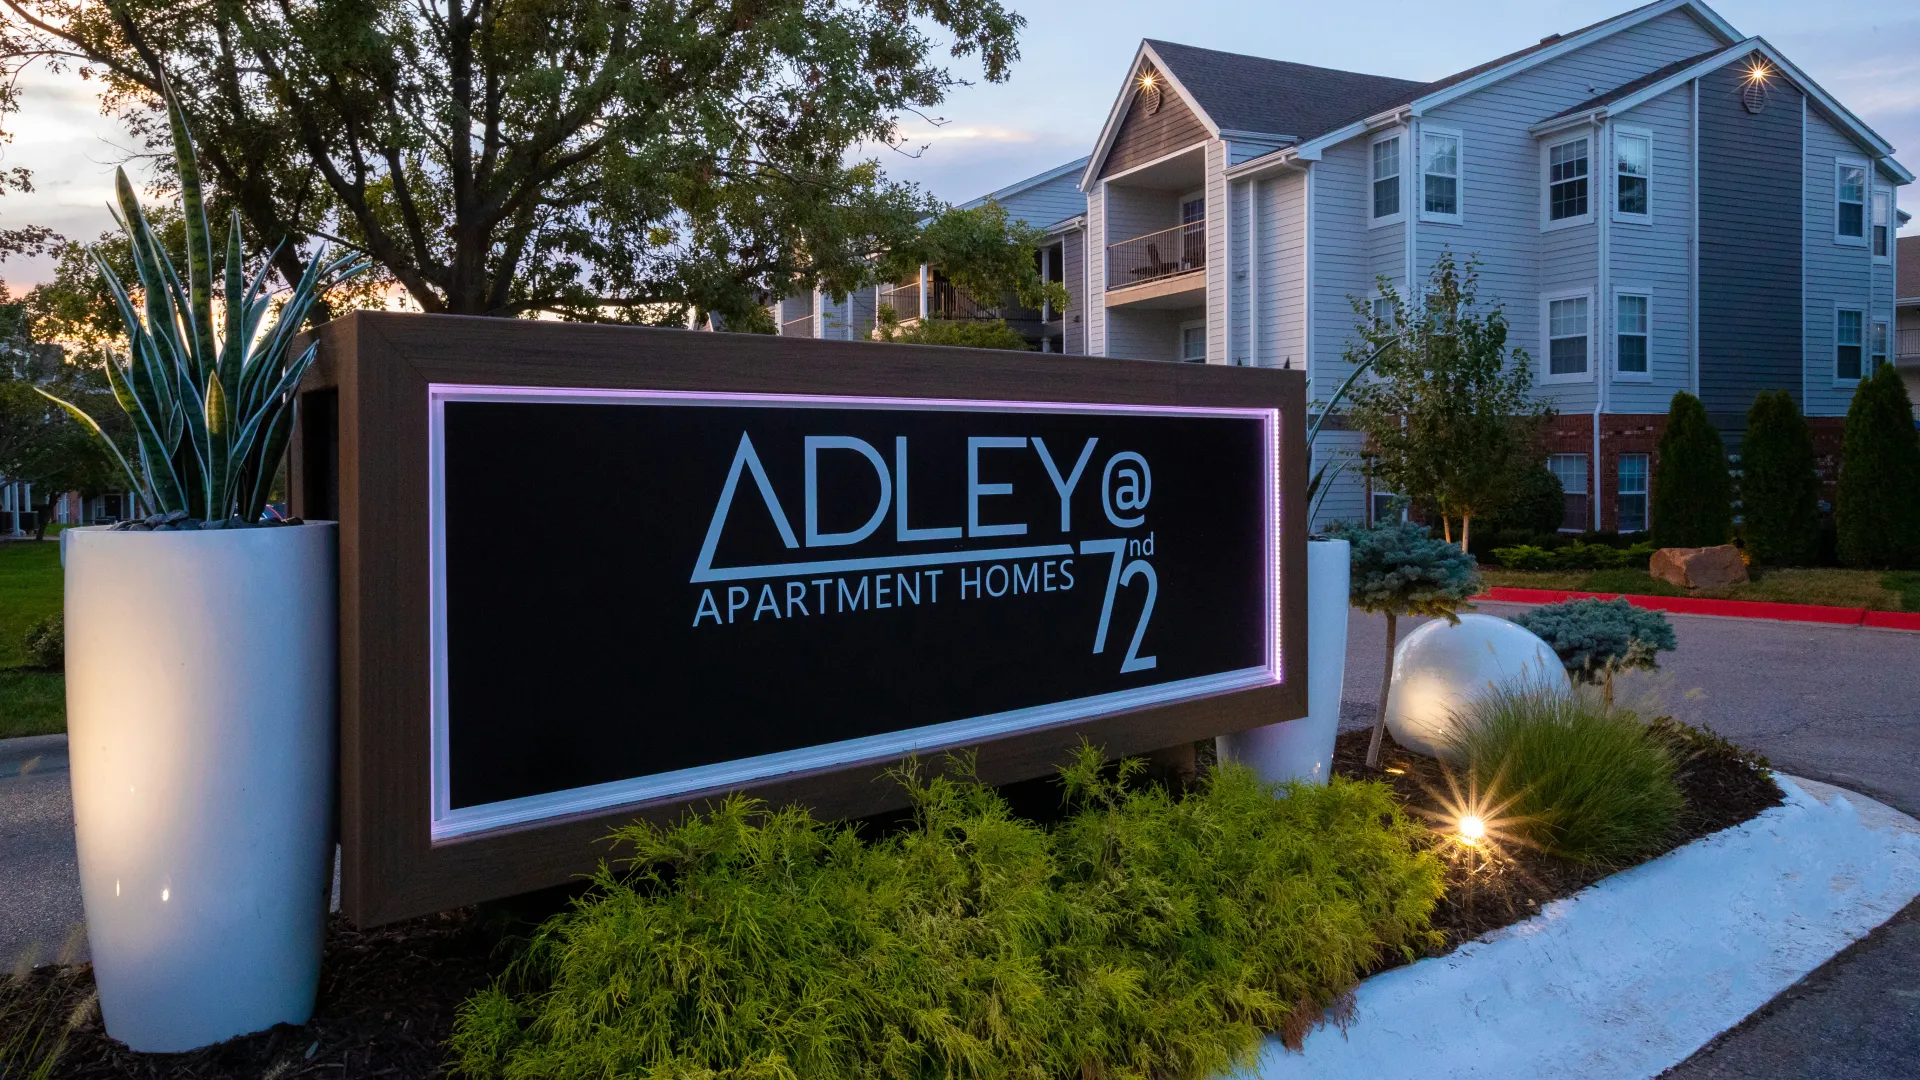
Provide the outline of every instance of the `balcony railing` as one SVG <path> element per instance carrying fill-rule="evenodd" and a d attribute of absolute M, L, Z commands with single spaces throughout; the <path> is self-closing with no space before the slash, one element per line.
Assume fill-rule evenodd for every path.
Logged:
<path fill-rule="evenodd" d="M 901 320 L 917 319 L 920 314 L 920 283 L 917 278 L 911 281 L 881 287 L 879 303 L 892 309 L 896 317 Z"/>
<path fill-rule="evenodd" d="M 814 327 L 815 319 L 814 315 L 807 315 L 781 323 L 780 336 L 806 337 L 810 338 L 816 336 Z"/>
<path fill-rule="evenodd" d="M 1203 269 L 1206 255 L 1206 224 L 1204 219 L 1109 245 L 1107 255 L 1107 288 L 1113 289 L 1160 280 Z"/>
<path fill-rule="evenodd" d="M 1896 332 L 1896 358 L 1899 363 L 1920 363 L 1920 327 L 1911 329 L 1901 329 Z"/>

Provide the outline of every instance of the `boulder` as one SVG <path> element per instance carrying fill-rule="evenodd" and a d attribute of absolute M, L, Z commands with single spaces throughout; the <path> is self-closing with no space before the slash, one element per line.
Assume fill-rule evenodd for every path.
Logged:
<path fill-rule="evenodd" d="M 1666 548 L 1656 551 L 1651 558 L 1649 570 L 1653 577 L 1686 588 L 1718 588 L 1746 582 L 1750 579 L 1740 550 L 1732 544 L 1700 548 Z"/>

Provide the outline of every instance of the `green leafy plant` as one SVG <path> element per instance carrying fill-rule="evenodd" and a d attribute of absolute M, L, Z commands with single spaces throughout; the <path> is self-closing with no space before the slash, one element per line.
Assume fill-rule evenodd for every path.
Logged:
<path fill-rule="evenodd" d="M 187 272 L 183 279 L 144 215 L 124 170 L 116 169 L 117 219 L 131 243 L 139 303 L 104 257 L 94 258 L 128 335 L 128 355 L 107 357 L 106 369 L 116 401 L 130 419 L 138 448 L 135 467 L 82 407 L 48 394 L 110 449 L 144 504 L 155 513 L 215 523 L 252 523 L 259 518 L 292 429 L 296 388 L 315 355 L 316 343 L 295 355 L 291 346 L 314 303 L 326 288 L 365 269 L 351 257 L 329 261 L 324 253 L 314 258 L 272 319 L 266 267 L 246 278 L 238 212 L 229 227 L 221 284 L 223 305 L 217 323 L 213 303 L 215 283 L 212 243 L 194 147 L 178 102 L 167 97 L 185 228 Z"/>
<path fill-rule="evenodd" d="M 1920 564 L 1920 431 L 1915 430 L 1912 406 L 1902 378 L 1892 365 L 1882 365 L 1857 386 L 1845 423 L 1836 510 L 1838 556 L 1844 566 L 1872 568 L 1903 568 Z"/>
<path fill-rule="evenodd" d="M 22 648 L 29 666 L 49 670 L 61 670 L 64 665 L 64 633 L 63 614 L 56 613 L 33 624 L 24 635 Z"/>
<path fill-rule="evenodd" d="M 1474 700 L 1457 720 L 1451 746 L 1476 788 L 1501 809 L 1502 829 L 1553 855 L 1583 863 L 1617 864 L 1657 851 L 1673 836 L 1686 802 L 1675 779 L 1675 761 L 1666 746 L 1632 713 L 1603 704 L 1592 695 L 1536 682 L 1495 687 Z"/>
<path fill-rule="evenodd" d="M 1556 475 L 1532 458 L 1516 457 L 1514 466 L 1507 480 L 1507 495 L 1494 523 L 1496 529 L 1548 534 L 1558 529 L 1565 518 L 1564 486 Z"/>
<path fill-rule="evenodd" d="M 1383 522 L 1367 528 L 1351 527 L 1333 529 L 1332 535 L 1351 544 L 1350 603 L 1365 611 L 1387 615 L 1386 656 L 1377 714 L 1367 756 L 1367 766 L 1377 768 L 1385 727 L 1387 693 L 1391 683 L 1398 617 L 1404 614 L 1443 617 L 1456 624 L 1458 610 L 1484 586 L 1474 559 L 1456 544 L 1432 538 L 1424 527 L 1406 522 Z"/>
<path fill-rule="evenodd" d="M 1557 653 L 1573 680 L 1603 687 L 1604 702 L 1611 706 L 1614 700 L 1614 675 L 1625 670 L 1657 668 L 1656 653 L 1677 648 L 1677 638 L 1664 613 L 1635 607 L 1624 599 L 1607 600 L 1587 598 L 1540 606 L 1513 617 L 1513 621 L 1543 639 Z"/>
<path fill-rule="evenodd" d="M 458 1068 L 471 1077 L 754 1077 L 831 1080 L 909 1077 L 1212 1077 L 1251 1064 L 1266 1031 L 1301 1037 L 1384 952 L 1430 945 L 1426 922 L 1439 891 L 1439 865 L 1384 785 L 1341 781 L 1274 792 L 1242 767 L 1226 766 L 1182 799 L 1130 782 L 1140 763 L 1109 764 L 1088 749 L 1064 772 L 1072 814 L 1051 830 L 1015 817 L 997 793 L 968 780 L 903 772 L 915 815 L 907 830 L 870 840 L 792 808 L 777 811 L 737 798 L 667 829 L 636 823 L 617 834 L 631 859 L 622 873 L 604 867 L 574 908 L 543 925 L 506 977 L 462 1006 L 451 1043 Z"/>
<path fill-rule="evenodd" d="M 890 307 L 882 305 L 876 325 L 876 337 L 881 341 L 916 344 L 1014 350 L 1029 350 L 1030 346 L 1024 337 L 1001 319 L 960 319 L 928 318 L 902 329 L 899 320 Z"/>
<path fill-rule="evenodd" d="M 1657 547 L 1707 547 L 1726 543 L 1731 533 L 1733 486 L 1723 443 L 1699 399 L 1682 390 L 1672 397 L 1667 425 L 1659 444 L 1651 496 L 1651 531 Z"/>
<path fill-rule="evenodd" d="M 1760 392 L 1748 414 L 1748 428 L 1742 443 L 1739 491 L 1742 509 L 1742 532 L 1745 549 L 1755 562 L 1782 565 L 1810 565 L 1817 557 L 1820 540 L 1819 483 L 1811 434 L 1792 396 L 1784 390 Z"/>
<path fill-rule="evenodd" d="M 1630 568 L 1646 568 L 1656 548 L 1651 542 L 1639 542 L 1622 549 L 1607 545 L 1574 541 L 1553 549 L 1527 544 L 1493 549 L 1492 555 L 1504 568 L 1533 571 Z"/>
<path fill-rule="evenodd" d="M 1483 312 L 1478 303 L 1477 263 L 1457 264 L 1451 252 L 1441 252 L 1418 299 L 1403 299 L 1390 283 L 1381 279 L 1382 299 L 1391 314 L 1382 317 L 1362 297 L 1350 297 L 1357 319 L 1356 342 L 1348 347 L 1345 361 L 1354 364 L 1372 353 L 1372 376 L 1352 389 L 1351 427 L 1365 434 L 1369 443 L 1368 474 L 1386 489 L 1438 510 L 1443 536 L 1452 539 L 1451 522 L 1459 518 L 1461 550 L 1467 550 L 1473 516 L 1497 513 L 1508 496 L 1508 481 L 1515 459 L 1529 453 L 1551 409 L 1531 395 L 1531 364 L 1524 350 L 1507 348 L 1509 326 L 1499 306 Z"/>

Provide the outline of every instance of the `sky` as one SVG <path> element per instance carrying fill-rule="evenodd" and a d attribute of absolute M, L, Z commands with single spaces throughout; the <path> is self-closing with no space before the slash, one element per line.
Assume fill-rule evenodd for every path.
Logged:
<path fill-rule="evenodd" d="M 1364 9 L 1350 2 L 1304 4 L 1248 0 L 1010 0 L 1029 21 L 1021 42 L 1022 57 L 1007 83 L 961 86 L 938 111 L 941 126 L 914 119 L 903 127 L 905 142 L 923 149 L 914 157 L 884 148 L 875 151 L 890 175 L 922 184 L 940 198 L 959 203 L 1090 152 L 1140 38 L 1150 37 L 1298 62 L 1417 80 L 1435 79 L 1633 7 L 1635 0 L 1452 0 L 1372 0 Z M 1895 146 L 1903 165 L 1920 172 L 1920 5 L 1908 0 L 1794 0 L 1724 0 L 1712 6 L 1743 34 L 1763 36 Z M 126 159 L 133 142 L 111 120 L 100 115 L 94 86 L 71 75 L 54 77 L 35 71 L 24 82 L 23 110 L 9 121 L 15 139 L 0 148 L 0 166 L 23 165 L 35 171 L 36 192 L 0 196 L 0 228 L 39 223 L 73 238 L 91 238 L 112 225 L 106 209 L 114 165 Z M 46 260 L 11 259 L 0 265 L 0 273 L 16 291 L 50 274 Z M 1920 185 L 1901 192 L 1909 209 L 1920 204 Z M 974 75 L 966 61 L 957 61 L 956 74 Z M 1902 234 L 1920 235 L 1920 215 Z"/>

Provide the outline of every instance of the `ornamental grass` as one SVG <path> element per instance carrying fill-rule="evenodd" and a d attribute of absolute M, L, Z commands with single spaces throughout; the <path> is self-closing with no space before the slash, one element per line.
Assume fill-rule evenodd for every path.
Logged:
<path fill-rule="evenodd" d="M 602 866 L 586 896 L 542 926 L 505 977 L 462 1007 L 453 1041 L 456 1067 L 474 1077 L 819 1078 L 1197 1078 L 1251 1065 L 1266 1032 L 1297 1043 L 1382 958 L 1434 945 L 1427 921 L 1440 891 L 1440 866 L 1385 785 L 1333 779 L 1329 786 L 1267 787 L 1242 766 L 1224 766 L 1183 798 L 1137 782 L 1138 762 L 1108 763 L 1088 748 L 1062 774 L 1068 813 L 1051 827 L 1018 818 L 991 787 L 909 768 L 896 776 L 912 797 L 912 825 L 870 840 L 851 827 L 737 798 L 667 829 L 639 822 L 616 834 L 630 855 L 619 869 Z"/>
<path fill-rule="evenodd" d="M 1552 855 L 1582 863 L 1619 865 L 1664 849 L 1676 830 L 1685 802 L 1675 776 L 1676 764 L 1668 745 L 1631 711 L 1613 707 L 1594 693 L 1540 683 L 1495 686 L 1475 700 L 1459 718 L 1451 748 L 1478 790 L 1500 806 L 1504 830 Z"/>

